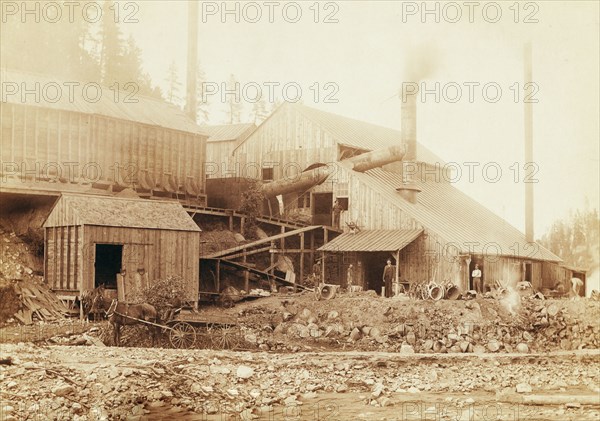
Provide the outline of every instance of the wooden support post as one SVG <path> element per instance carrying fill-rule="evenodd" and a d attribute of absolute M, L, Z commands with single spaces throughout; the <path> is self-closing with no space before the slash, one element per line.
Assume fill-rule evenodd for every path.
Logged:
<path fill-rule="evenodd" d="M 275 248 L 275 242 L 273 241 L 271 241 L 271 245 L 270 250 L 271 250 L 270 255 L 270 271 L 269 271 L 271 275 L 274 275 L 275 257 L 275 253 L 273 252 Z"/>
<path fill-rule="evenodd" d="M 328 242 L 328 231 L 327 227 L 324 227 L 324 244 L 327 244 Z"/>
<path fill-rule="evenodd" d="M 325 283 L 325 253 L 326 252 L 322 251 L 321 266 L 321 283 Z"/>
<path fill-rule="evenodd" d="M 396 285 L 399 285 L 400 279 L 399 262 L 400 264 L 400 250 L 397 250 L 396 253 L 396 260 L 395 273 L 395 277 Z M 392 294 L 394 290 L 394 288 L 393 287 L 392 290 Z"/>
<path fill-rule="evenodd" d="M 310 264 L 313 265 L 315 261 L 315 252 L 314 254 L 315 246 L 315 238 L 314 231 L 311 231 L 310 234 Z M 311 272 L 312 274 L 312 269 Z"/>
<path fill-rule="evenodd" d="M 229 216 L 229 230 L 232 231 L 233 231 L 233 214 Z"/>
<path fill-rule="evenodd" d="M 216 261 L 216 292 L 220 292 L 220 261 L 218 258 Z"/>
<path fill-rule="evenodd" d="M 281 238 L 280 247 L 281 249 L 285 249 L 285 238 Z M 284 234 L 285 232 L 285 227 L 283 226 L 281 226 L 281 234 Z"/>
<path fill-rule="evenodd" d="M 304 282 L 304 261 L 305 237 L 304 232 L 303 232 L 299 234 L 300 236 L 300 248 L 302 251 L 300 254 L 300 277 L 299 282 L 302 283 Z"/>
<path fill-rule="evenodd" d="M 240 217 L 240 233 L 245 237 L 246 235 L 245 230 L 244 232 L 245 224 L 245 217 Z"/>
<path fill-rule="evenodd" d="M 249 272 L 250 271 L 246 270 L 244 272 L 244 289 L 246 292 L 247 294 L 249 291 Z M 247 262 L 247 255 L 246 250 L 244 250 L 243 255 L 243 263 L 246 264 Z"/>

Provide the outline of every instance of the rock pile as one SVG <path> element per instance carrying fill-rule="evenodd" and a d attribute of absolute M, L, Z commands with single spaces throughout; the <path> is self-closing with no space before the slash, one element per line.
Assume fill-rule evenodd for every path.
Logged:
<path fill-rule="evenodd" d="M 276 407 L 291 407 L 321 396 L 333 394 L 357 394 L 359 401 L 368 406 L 385 407 L 394 405 L 402 395 L 410 396 L 419 392 L 464 394 L 472 391 L 493 393 L 500 391 L 527 393 L 545 391 L 555 393 L 569 389 L 581 394 L 598 394 L 599 375 L 597 354 L 581 355 L 570 359 L 560 355 L 520 359 L 498 355 L 493 358 L 485 358 L 443 355 L 436 359 L 391 354 L 369 353 L 336 354 L 318 353 L 299 354 L 235 353 L 199 350 L 183 350 L 79 347 L 51 347 L 39 348 L 26 344 L 4 346 L 0 360 L 11 360 L 11 365 L 0 364 L 0 379 L 4 389 L 0 404 L 4 409 L 4 420 L 29 419 L 65 419 L 76 420 L 139 419 L 147 413 L 174 408 L 188 413 L 205 414 L 230 413 L 247 419 Z"/>
<path fill-rule="evenodd" d="M 523 353 L 555 350 L 596 349 L 600 342 L 600 328 L 594 321 L 600 314 L 600 306 L 589 300 L 580 302 L 580 306 L 588 306 L 589 314 L 581 315 L 574 311 L 571 302 L 563 300 L 542 300 L 522 298 L 521 312 L 512 314 L 494 299 L 445 302 L 407 301 L 396 303 L 365 295 L 358 297 L 342 297 L 327 301 L 315 301 L 303 296 L 290 299 L 280 299 L 277 305 L 255 305 L 245 307 L 238 311 L 238 319 L 246 329 L 250 344 L 266 350 L 301 350 L 311 346 L 348 349 L 389 351 L 407 353 L 477 353 L 494 352 Z M 356 314 L 356 308 L 372 307 L 360 314 Z"/>

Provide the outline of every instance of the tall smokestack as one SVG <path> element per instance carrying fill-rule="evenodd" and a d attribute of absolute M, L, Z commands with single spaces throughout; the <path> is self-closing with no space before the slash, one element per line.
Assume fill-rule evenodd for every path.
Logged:
<path fill-rule="evenodd" d="M 533 110 L 531 101 L 524 100 L 524 135 L 525 157 L 525 163 L 533 163 Z M 534 187 L 533 183 L 525 181 L 525 226 L 526 242 L 534 242 L 534 209 L 533 205 L 534 193 L 533 189 Z M 524 75 L 525 91 L 533 85 L 526 85 L 532 82 L 532 47 L 531 43 L 526 43 L 524 49 Z"/>
<path fill-rule="evenodd" d="M 411 94 L 413 93 L 403 92 L 401 104 L 401 140 L 406 152 L 404 159 L 406 161 L 416 161 L 416 150 L 417 128 L 416 99 L 417 93 Z"/>
<path fill-rule="evenodd" d="M 186 109 L 185 110 L 190 117 L 195 122 L 196 120 L 197 96 L 197 75 L 198 53 L 198 24 L 199 2 L 195 0 L 190 0 L 188 3 L 188 40 L 187 63 Z"/>
<path fill-rule="evenodd" d="M 414 204 L 417 202 L 417 194 L 420 190 L 414 185 L 414 175 L 417 171 L 416 161 L 417 157 L 417 112 L 416 107 L 418 88 L 415 83 L 405 83 L 403 87 L 401 95 L 401 142 L 405 152 L 402 171 L 403 179 L 403 185 L 396 189 L 404 199 Z"/>

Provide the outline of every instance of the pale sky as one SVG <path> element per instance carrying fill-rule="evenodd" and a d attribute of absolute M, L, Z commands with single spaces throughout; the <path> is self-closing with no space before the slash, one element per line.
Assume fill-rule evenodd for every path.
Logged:
<path fill-rule="evenodd" d="M 269 2 L 239 3 L 240 23 L 235 23 L 235 14 L 223 15 L 221 1 L 203 3 L 216 14 L 200 16 L 199 56 L 208 80 L 220 86 L 233 73 L 253 97 L 252 84 L 258 84 L 266 97 L 269 82 L 280 83 L 275 89 L 278 98 L 282 96 L 281 86 L 291 82 L 301 87 L 305 105 L 389 127 L 400 129 L 400 100 L 397 96 L 403 80 L 414 80 L 407 70 L 419 63 L 428 63 L 423 88 L 434 90 L 438 81 L 443 95 L 437 103 L 432 94 L 418 101 L 418 141 L 437 153 L 445 162 L 457 162 L 464 172 L 457 186 L 519 228 L 524 229 L 523 110 L 523 44 L 530 40 L 533 45 L 533 81 L 539 89 L 534 97 L 540 101 L 534 105 L 534 160 L 539 168 L 535 190 L 535 236 L 540 237 L 555 219 L 568 215 L 569 210 L 583 207 L 587 198 L 591 206 L 599 207 L 599 1 L 561 1 L 518 3 L 518 17 L 512 1 L 498 2 L 502 15 L 497 19 L 493 2 L 477 2 L 470 23 L 469 10 L 463 3 L 429 2 L 428 8 L 440 7 L 439 24 L 434 14 L 422 15 L 421 2 L 364 1 L 320 2 L 298 2 L 288 6 L 283 15 L 284 2 L 274 2 L 273 23 L 269 22 Z M 143 52 L 145 70 L 163 87 L 169 65 L 175 60 L 184 83 L 187 45 L 187 2 L 169 1 L 138 1 L 137 23 L 121 23 L 123 31 L 134 35 Z M 211 124 L 224 123 L 224 106 L 219 95 L 213 95 L 211 101 Z M 491 163 L 497 163 L 503 172 L 496 184 L 485 180 L 481 170 L 487 163 L 489 179 L 496 175 Z M 477 162 L 473 182 L 469 182 L 466 162 Z M 333 96 L 337 103 L 324 103 L 324 97 L 334 89 L 328 82 L 333 82 L 338 89 Z M 468 82 L 475 82 L 473 103 L 469 102 Z M 463 98 L 452 104 L 457 84 L 461 89 Z M 499 100 L 493 104 L 494 85 L 502 90 Z M 514 162 L 520 163 L 519 183 L 515 179 Z M 258 9 L 263 14 L 257 23 L 251 23 Z M 297 23 L 291 23 L 299 8 L 303 12 Z M 314 101 L 316 82 L 320 93 L 318 103 Z M 481 86 L 490 85 L 486 101 Z M 338 23 L 324 23 L 327 15 Z M 233 11 L 237 2 L 228 2 L 228 7 Z M 459 19 L 454 5 L 461 7 Z M 314 22 L 317 7 L 319 24 Z M 521 93 L 515 104 L 515 92 Z M 296 96 L 292 88 L 287 95 Z"/>

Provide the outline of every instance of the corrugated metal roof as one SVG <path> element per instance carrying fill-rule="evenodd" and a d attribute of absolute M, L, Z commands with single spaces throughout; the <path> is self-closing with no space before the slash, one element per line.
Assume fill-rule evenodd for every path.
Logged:
<path fill-rule="evenodd" d="M 81 81 L 66 81 L 47 75 L 4 69 L 0 69 L 0 78 L 4 92 L 2 100 L 14 104 L 35 106 L 59 110 L 98 115 L 172 129 L 191 133 L 204 134 L 200 127 L 183 111 L 177 107 L 164 101 L 141 95 L 136 93 L 129 98 L 131 91 L 120 91 L 118 95 L 107 87 L 101 87 L 100 91 L 96 91 L 97 84 L 90 85 L 84 94 L 84 86 L 89 82 Z M 18 93 L 13 95 L 7 95 L 5 83 L 18 83 Z M 70 99 L 68 83 L 80 83 L 73 87 L 73 97 Z M 21 95 L 25 89 L 41 93 L 37 96 L 33 94 Z M 98 96 L 98 101 L 91 102 Z M 125 102 L 130 101 L 137 100 L 137 102 Z"/>
<path fill-rule="evenodd" d="M 249 123 L 240 123 L 242 124 L 219 125 L 212 125 L 200 126 L 203 131 L 209 135 L 208 142 L 231 141 L 243 141 L 256 129 L 256 125 Z"/>
<path fill-rule="evenodd" d="M 417 203 L 413 204 L 403 199 L 396 190 L 402 183 L 402 175 L 378 168 L 361 173 L 350 170 L 348 163 L 337 162 L 367 185 L 374 189 L 426 228 L 441 236 L 445 241 L 455 243 L 463 253 L 470 253 L 492 255 L 503 255 L 540 260 L 561 261 L 559 257 L 537 243 L 531 244 L 527 242 L 525 235 L 505 220 L 455 187 L 451 183 L 420 180 L 416 180 L 416 184 L 421 190 L 417 196 Z"/>
<path fill-rule="evenodd" d="M 98 226 L 155 229 L 182 231 L 201 231 L 200 229 L 178 201 L 161 201 L 142 199 L 89 195 L 63 194 L 58 200 L 44 224 L 44 227 L 71 225 L 94 225 Z"/>
<path fill-rule="evenodd" d="M 349 232 L 342 234 L 317 250 L 323 251 L 338 252 L 366 252 L 389 251 L 395 251 L 400 250 L 420 236 L 423 230 L 362 230 L 354 234 Z"/>
<path fill-rule="evenodd" d="M 356 148 L 368 150 L 374 150 L 401 144 L 401 132 L 397 130 L 376 125 L 312 108 L 301 104 L 289 104 L 301 113 L 307 118 L 317 123 L 333 137 L 338 142 L 344 145 Z M 417 143 L 417 160 L 431 164 L 439 163 L 441 165 L 445 164 L 442 159 L 420 143 Z"/>

